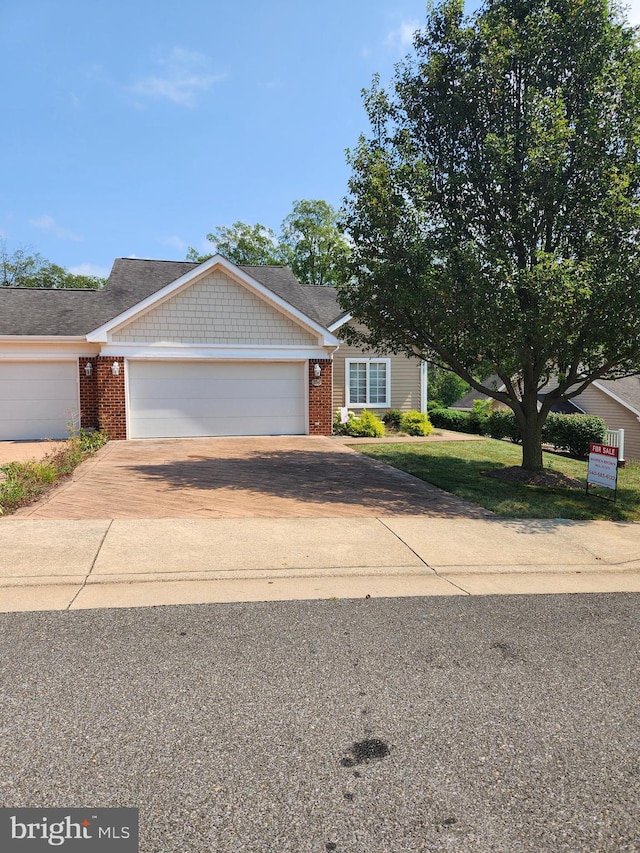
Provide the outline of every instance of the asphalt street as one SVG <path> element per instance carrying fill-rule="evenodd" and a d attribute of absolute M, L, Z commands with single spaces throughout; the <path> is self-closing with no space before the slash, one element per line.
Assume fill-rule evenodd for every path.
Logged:
<path fill-rule="evenodd" d="M 640 599 L 634 594 L 375 599 L 223 604 L 61 612 L 0 614 L 0 804 L 13 807 L 140 807 L 140 850 L 144 853 L 325 853 L 402 853 L 406 851 L 604 853 L 640 850 Z"/>

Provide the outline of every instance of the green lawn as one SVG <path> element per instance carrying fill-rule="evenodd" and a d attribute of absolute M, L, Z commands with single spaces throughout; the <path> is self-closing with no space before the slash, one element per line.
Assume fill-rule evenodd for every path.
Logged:
<path fill-rule="evenodd" d="M 623 521 L 640 521 L 640 463 L 630 463 L 627 468 L 619 470 L 617 499 L 616 503 L 585 495 L 587 462 L 570 459 L 550 453 L 544 453 L 544 466 L 580 480 L 581 488 L 549 488 L 508 483 L 484 476 L 483 472 L 500 467 L 521 465 L 521 448 L 505 441 L 484 439 L 480 441 L 460 442 L 441 442 L 410 444 L 351 445 L 358 451 L 411 474 L 445 490 L 482 506 L 504 517 L 525 518 L 604 519 Z"/>

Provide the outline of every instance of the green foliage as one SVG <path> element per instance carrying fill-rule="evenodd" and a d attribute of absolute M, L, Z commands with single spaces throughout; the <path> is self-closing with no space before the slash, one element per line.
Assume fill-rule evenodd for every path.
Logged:
<path fill-rule="evenodd" d="M 578 414 L 566 415 L 551 413 L 546 421 L 543 436 L 545 442 L 552 445 L 558 449 L 565 450 L 574 456 L 583 457 L 587 456 L 589 452 L 589 444 L 594 443 L 604 443 L 606 431 L 606 423 L 599 417 Z"/>
<path fill-rule="evenodd" d="M 434 409 L 429 414 L 430 420 L 434 427 L 444 429 L 455 431 L 464 432 L 468 432 L 468 413 L 462 411 L 451 409 Z"/>
<path fill-rule="evenodd" d="M 605 440 L 606 424 L 602 419 L 594 416 L 584 415 L 568 415 L 556 413 L 551 413 L 546 419 L 542 434 L 542 441 L 560 450 L 565 450 L 574 456 L 583 457 L 588 454 L 590 442 L 601 443 Z M 487 434 L 496 439 L 508 439 L 516 444 L 522 441 L 520 427 L 513 412 L 502 410 L 494 410 L 487 420 Z"/>
<path fill-rule="evenodd" d="M 492 403 L 491 399 L 485 400 L 480 399 L 473 401 L 473 409 L 468 413 L 467 424 L 467 431 L 475 434 L 484 435 L 487 433 L 487 423 L 489 415 L 491 411 Z"/>
<path fill-rule="evenodd" d="M 74 274 L 64 268 L 45 259 L 38 253 L 27 253 L 23 248 L 10 253 L 7 248 L 6 241 L 1 241 L 0 246 L 0 286 L 13 287 L 55 289 L 99 289 L 104 286 L 105 280 L 99 277 Z"/>
<path fill-rule="evenodd" d="M 364 99 L 372 130 L 349 155 L 352 172 L 344 220 L 353 245 L 349 273 L 341 290 L 341 304 L 368 330 L 349 339 L 378 351 L 402 351 L 448 367 L 473 386 L 477 375 L 508 377 L 505 390 L 482 385 L 482 391 L 514 410 L 521 426 L 525 468 L 540 469 L 542 425 L 553 405 L 576 395 L 596 378 L 616 378 L 640 372 L 640 96 L 640 43 L 617 9 L 604 0 L 572 0 L 544 3 L 533 0 L 487 0 L 471 18 L 465 18 L 461 0 L 447 0 L 429 11 L 426 26 L 415 38 L 413 56 L 398 65 L 392 85 L 385 91 L 376 80 Z M 558 382 L 538 410 L 537 395 L 553 378 Z"/>
<path fill-rule="evenodd" d="M 521 431 L 515 415 L 512 411 L 500 409 L 496 409 L 488 416 L 486 428 L 487 434 L 496 439 L 508 439 L 514 443 L 521 443 Z"/>
<path fill-rule="evenodd" d="M 385 433 L 385 427 L 383 423 L 375 414 L 368 410 L 364 409 L 358 417 L 354 412 L 348 411 L 348 420 L 344 425 L 341 421 L 340 409 L 337 411 L 334 418 L 334 433 L 338 435 L 342 435 L 354 437 L 382 437 Z"/>
<path fill-rule="evenodd" d="M 470 387 L 468 383 L 453 372 L 429 365 L 428 378 L 428 400 L 433 402 L 436 407 L 444 408 L 448 408 L 459 400 L 466 394 Z"/>
<path fill-rule="evenodd" d="M 234 263 L 242 265 L 288 265 L 302 284 L 317 285 L 335 285 L 343 279 L 344 269 L 350 250 L 339 221 L 339 213 L 324 200 L 299 200 L 294 203 L 292 211 L 283 221 L 279 238 L 272 230 L 261 224 L 251 225 L 238 221 L 231 226 L 218 226 L 215 231 L 207 235 L 207 240 L 213 244 L 215 251 L 220 253 Z M 186 259 L 200 263 L 211 257 L 213 253 L 202 254 L 190 246 Z"/>
<path fill-rule="evenodd" d="M 100 430 L 87 431 L 87 430 L 81 428 L 78 432 L 76 436 L 78 444 L 83 453 L 92 453 L 99 449 L 106 444 L 108 439 L 106 433 Z"/>
<path fill-rule="evenodd" d="M 261 224 L 249 225 L 237 220 L 232 226 L 217 226 L 213 233 L 207 234 L 206 239 L 214 245 L 215 253 L 219 253 L 234 263 L 241 265 L 276 265 L 284 263 L 284 256 L 281 248 L 278 244 L 276 236 L 272 230 Z M 201 254 L 191 246 L 187 254 L 187 260 L 200 263 L 211 257 L 213 253 L 209 254 Z"/>
<path fill-rule="evenodd" d="M 392 429 L 399 430 L 402 416 L 403 413 L 399 410 L 389 410 L 382 416 L 382 420 L 386 427 Z"/>
<path fill-rule="evenodd" d="M 402 413 L 400 420 L 400 430 L 412 436 L 427 436 L 433 431 L 433 427 L 427 414 L 414 410 Z"/>
<path fill-rule="evenodd" d="M 349 246 L 339 225 L 339 213 L 324 200 L 301 200 L 294 203 L 292 212 L 286 217 L 282 224 L 281 245 L 288 259 L 289 264 L 300 283 L 311 285 L 336 285 L 343 280 L 345 263 L 349 254 Z"/>

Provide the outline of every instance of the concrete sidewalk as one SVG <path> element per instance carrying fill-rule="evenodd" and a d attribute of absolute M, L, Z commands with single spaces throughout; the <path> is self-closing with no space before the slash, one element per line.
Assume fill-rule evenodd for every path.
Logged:
<path fill-rule="evenodd" d="M 640 592 L 640 525 L 597 521 L 458 519 L 398 516 L 382 518 L 336 518 L 91 520 L 87 521 L 4 519 L 0 525 L 0 612 L 14 611 L 126 607 L 213 602 L 332 598 L 598 592 Z"/>

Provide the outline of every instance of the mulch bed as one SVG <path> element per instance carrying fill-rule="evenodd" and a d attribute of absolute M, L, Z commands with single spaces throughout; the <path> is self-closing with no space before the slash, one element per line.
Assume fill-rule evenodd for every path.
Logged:
<path fill-rule="evenodd" d="M 580 480 L 557 471 L 546 469 L 536 472 L 527 471 L 517 465 L 512 467 L 498 468 L 482 473 L 486 476 L 515 485 L 529 485 L 552 488 L 583 489 L 585 485 Z"/>

